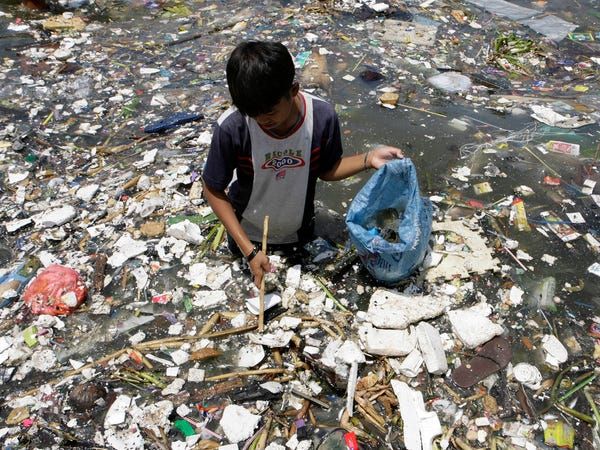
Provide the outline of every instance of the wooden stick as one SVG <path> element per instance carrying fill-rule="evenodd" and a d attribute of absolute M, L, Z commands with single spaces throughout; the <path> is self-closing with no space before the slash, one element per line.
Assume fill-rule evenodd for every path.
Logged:
<path fill-rule="evenodd" d="M 270 368 L 268 369 L 250 370 L 248 371 L 232 372 L 214 376 L 205 378 L 204 382 L 205 381 L 217 381 L 223 379 L 238 377 L 243 377 L 255 375 L 277 374 L 284 373 L 289 373 L 288 369 L 278 368 Z"/>
<path fill-rule="evenodd" d="M 441 117 L 447 117 L 446 115 L 439 113 L 431 111 L 416 107 L 400 103 L 396 105 L 399 106 L 409 109 L 425 113 L 430 114 Z"/>
<path fill-rule="evenodd" d="M 553 173 L 556 177 L 561 177 L 560 173 L 555 170 L 551 167 L 531 150 L 530 150 L 527 146 L 521 147 L 530 153 L 530 154 L 540 162 Z"/>
<path fill-rule="evenodd" d="M 305 393 L 302 391 L 293 387 L 291 389 L 291 393 L 297 396 L 314 403 L 318 405 L 327 410 L 331 408 L 330 404 L 315 397 Z"/>
<path fill-rule="evenodd" d="M 138 176 L 135 176 L 131 179 L 125 183 L 121 186 L 121 189 L 126 190 L 136 186 L 141 177 L 141 175 L 136 175 Z"/>
<path fill-rule="evenodd" d="M 272 355 L 276 365 L 279 367 L 283 367 L 283 360 L 280 351 L 276 349 L 273 349 L 272 351 Z"/>
<path fill-rule="evenodd" d="M 259 315 L 258 330 L 261 334 L 264 330 L 264 313 L 265 279 L 265 275 L 264 272 L 261 281 L 259 299 Z M 264 219 L 263 230 L 262 247 L 262 251 L 266 256 L 267 250 L 267 240 L 268 232 L 269 216 L 267 215 Z"/>
<path fill-rule="evenodd" d="M 238 334 L 247 332 L 256 329 L 257 325 L 255 324 L 249 324 L 249 325 L 233 328 L 228 329 L 208 334 L 199 337 L 208 339 L 225 337 L 234 334 Z"/>
<path fill-rule="evenodd" d="M 207 333 L 212 330 L 220 318 L 220 313 L 217 312 L 212 315 L 201 329 L 199 333 L 197 334 L 202 335 L 203 335 Z"/>
<path fill-rule="evenodd" d="M 257 444 L 255 450 L 264 450 L 266 446 L 267 441 L 270 431 L 272 421 L 272 417 L 268 417 L 263 431 L 260 436 Z"/>

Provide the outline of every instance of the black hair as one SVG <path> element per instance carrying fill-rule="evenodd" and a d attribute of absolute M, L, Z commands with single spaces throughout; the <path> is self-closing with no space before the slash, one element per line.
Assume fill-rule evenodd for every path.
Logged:
<path fill-rule="evenodd" d="M 230 56 L 226 69 L 228 86 L 234 104 L 242 114 L 252 117 L 270 112 L 275 105 L 284 97 L 289 98 L 295 74 L 294 64 L 291 55 L 285 46 L 280 43 L 252 41 L 239 43 Z"/>

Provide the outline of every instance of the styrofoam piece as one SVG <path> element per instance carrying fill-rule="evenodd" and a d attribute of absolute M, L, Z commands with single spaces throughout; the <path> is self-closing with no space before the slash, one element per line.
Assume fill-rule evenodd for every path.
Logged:
<path fill-rule="evenodd" d="M 8 222 L 4 222 L 4 224 L 8 233 L 11 233 L 20 229 L 32 223 L 32 219 L 30 218 L 26 218 L 24 219 L 18 219 Z"/>
<path fill-rule="evenodd" d="M 101 447 L 115 449 L 140 450 L 144 449 L 145 440 L 141 433 L 139 427 L 134 424 L 132 426 L 122 429 L 112 428 L 106 429 L 103 436 L 104 441 Z"/>
<path fill-rule="evenodd" d="M 104 422 L 104 427 L 106 428 L 113 425 L 118 425 L 125 422 L 126 413 L 130 406 L 132 401 L 132 398 L 126 395 L 119 395 L 111 405 L 106 414 Z"/>
<path fill-rule="evenodd" d="M 354 398 L 356 390 L 358 373 L 358 362 L 353 362 L 350 369 L 349 374 L 347 386 L 347 390 L 346 409 L 349 415 L 349 417 L 353 417 L 353 412 Z"/>
<path fill-rule="evenodd" d="M 335 354 L 335 361 L 346 364 L 359 363 L 364 363 L 366 360 L 364 354 L 356 343 L 350 340 L 346 340 L 337 350 Z"/>
<path fill-rule="evenodd" d="M 517 381 L 532 389 L 536 390 L 541 387 L 542 376 L 538 368 L 530 364 L 526 363 L 519 363 L 513 367 L 512 371 L 514 376 Z"/>
<path fill-rule="evenodd" d="M 299 318 L 289 316 L 285 316 L 280 319 L 279 322 L 280 327 L 285 330 L 290 330 L 295 329 L 301 324 L 302 320 Z"/>
<path fill-rule="evenodd" d="M 225 304 L 229 300 L 224 290 L 214 290 L 210 291 L 204 290 L 195 292 L 192 302 L 194 306 L 203 309 L 207 309 L 212 308 L 216 306 Z"/>
<path fill-rule="evenodd" d="M 542 339 L 542 347 L 546 354 L 546 363 L 553 367 L 557 367 L 568 360 L 568 354 L 567 350 L 561 342 L 553 335 L 545 335 Z"/>
<path fill-rule="evenodd" d="M 281 296 L 277 293 L 273 292 L 265 295 L 264 298 L 264 310 L 266 311 L 281 303 Z M 246 300 L 246 307 L 251 313 L 255 315 L 259 315 L 260 297 L 254 297 Z"/>
<path fill-rule="evenodd" d="M 72 220 L 77 214 L 77 212 L 75 208 L 69 205 L 66 205 L 61 207 L 45 211 L 32 217 L 37 227 L 48 228 L 56 226 L 60 226 Z"/>
<path fill-rule="evenodd" d="M 161 429 L 166 433 L 170 428 L 170 423 L 169 418 L 174 408 L 174 406 L 172 402 L 168 400 L 163 400 L 147 405 L 140 409 L 135 407 L 131 412 L 132 416 L 132 422 L 137 424 L 140 428 L 153 430 L 152 431 L 157 434 L 161 434 Z"/>
<path fill-rule="evenodd" d="M 406 377 L 413 378 L 417 376 L 424 361 L 423 357 L 419 349 L 415 348 L 414 350 L 410 352 L 402 362 L 398 368 L 398 372 Z"/>
<path fill-rule="evenodd" d="M 113 246 L 117 249 L 108 259 L 107 263 L 113 267 L 120 267 L 123 263 L 129 259 L 144 253 L 147 249 L 146 242 L 139 240 L 134 240 L 129 233 L 124 233 Z"/>
<path fill-rule="evenodd" d="M 463 343 L 468 348 L 474 348 L 490 340 L 494 337 L 503 333 L 503 327 L 491 321 L 482 311 L 478 304 L 473 307 L 466 309 L 455 310 L 447 312 L 454 333 Z"/>
<path fill-rule="evenodd" d="M 166 235 L 172 237 L 183 240 L 189 243 L 196 245 L 202 242 L 204 238 L 201 234 L 200 227 L 196 224 L 186 219 L 173 225 L 169 226 L 166 232 Z"/>
<path fill-rule="evenodd" d="M 186 351 L 180 349 L 171 353 L 170 356 L 174 363 L 179 366 L 180 365 L 184 364 L 189 360 L 190 356 Z"/>
<path fill-rule="evenodd" d="M 420 393 L 412 389 L 405 383 L 398 380 L 391 380 L 391 384 L 394 392 L 399 402 L 399 408 L 403 422 L 404 444 L 407 450 L 422 450 L 421 444 L 417 406 L 423 402 L 422 397 Z"/>
<path fill-rule="evenodd" d="M 416 335 L 419 348 L 429 373 L 440 375 L 444 373 L 448 370 L 447 360 L 439 332 L 431 325 L 426 322 L 420 322 L 416 327 Z"/>
<path fill-rule="evenodd" d="M 431 296 L 415 296 L 407 295 L 394 291 L 383 289 L 377 289 L 371 297 L 369 307 L 367 313 L 367 320 L 376 327 L 380 328 L 405 329 L 411 324 L 416 323 L 422 320 L 434 318 L 440 315 L 448 304 L 447 300 L 443 298 L 438 298 Z"/>
<path fill-rule="evenodd" d="M 290 287 L 296 289 L 300 286 L 301 278 L 301 265 L 298 264 L 291 267 L 287 270 L 285 284 L 286 287 Z"/>
<path fill-rule="evenodd" d="M 203 369 L 195 368 L 191 368 L 188 370 L 188 374 L 187 378 L 188 382 L 201 382 L 204 380 L 205 374 L 205 370 Z"/>
<path fill-rule="evenodd" d="M 175 378 L 170 384 L 161 391 L 161 395 L 165 396 L 178 394 L 182 389 L 185 383 L 185 380 L 181 378 Z"/>
<path fill-rule="evenodd" d="M 239 367 L 243 367 L 247 368 L 255 366 L 261 362 L 264 359 L 265 355 L 264 349 L 262 345 L 251 344 L 241 348 L 238 354 L 237 364 Z"/>
<path fill-rule="evenodd" d="M 266 450 L 285 450 L 285 446 L 272 442 L 264 449 Z M 236 448 L 237 450 L 237 447 Z"/>
<path fill-rule="evenodd" d="M 437 74 L 428 78 L 427 82 L 436 88 L 451 93 L 468 91 L 472 85 L 470 78 L 458 72 L 442 72 L 444 73 Z"/>
<path fill-rule="evenodd" d="M 175 366 L 173 367 L 167 367 L 166 372 L 166 376 L 169 377 L 174 378 L 178 376 L 180 368 L 179 366 Z"/>
<path fill-rule="evenodd" d="M 250 341 L 254 343 L 266 346 L 270 348 L 286 347 L 293 336 L 295 332 L 291 331 L 276 330 L 274 333 L 266 333 L 261 335 L 255 334 L 250 334 L 249 337 Z"/>
<path fill-rule="evenodd" d="M 78 189 L 76 193 L 76 197 L 81 200 L 85 202 L 90 202 L 98 190 L 100 186 L 97 184 L 91 184 L 89 185 L 83 186 Z"/>
<path fill-rule="evenodd" d="M 364 325 L 359 328 L 359 334 L 367 352 L 374 355 L 395 356 L 404 356 L 411 352 L 416 347 L 416 337 L 414 333 L 411 333 L 407 330 L 396 330 L 378 329 L 368 325 Z"/>
<path fill-rule="evenodd" d="M 219 423 L 227 439 L 232 443 L 237 443 L 251 437 L 254 433 L 254 431 L 261 419 L 261 415 L 256 415 L 251 413 L 243 407 L 236 405 L 228 405 L 224 410 L 223 415 Z"/>
<path fill-rule="evenodd" d="M 336 367 L 336 360 L 335 356 L 337 352 L 343 343 L 341 339 L 330 341 L 322 353 L 320 361 L 326 366 L 332 368 Z"/>
<path fill-rule="evenodd" d="M 263 383 L 260 386 L 260 387 L 269 391 L 270 392 L 275 394 L 283 392 L 284 388 L 282 384 L 278 382 L 270 381 L 267 382 Z"/>
<path fill-rule="evenodd" d="M 404 444 L 407 450 L 431 450 L 433 447 L 432 442 L 434 438 L 442 433 L 441 425 L 438 417 L 436 413 L 432 411 L 426 411 L 422 395 L 420 392 L 411 388 L 405 383 L 398 380 L 391 380 L 391 384 L 394 392 L 399 402 L 399 407 L 404 425 Z"/>
<path fill-rule="evenodd" d="M 465 245 L 469 250 L 455 251 L 446 255 L 440 264 L 427 270 L 425 274 L 426 280 L 430 281 L 434 281 L 438 278 L 452 279 L 458 276 L 461 278 L 468 278 L 470 273 L 477 273 L 482 274 L 490 270 L 496 271 L 499 270 L 499 260 L 493 257 L 492 250 L 487 244 L 485 238 L 466 227 L 462 221 L 449 221 L 445 222 L 433 222 L 431 231 L 436 232 L 450 231 L 459 235 L 464 239 Z"/>
<path fill-rule="evenodd" d="M 428 412 L 424 411 L 419 413 L 420 425 L 420 433 L 422 449 L 425 450 L 433 450 L 433 439 L 437 436 L 442 435 L 442 428 L 438 417 L 436 413 L 432 411 Z"/>

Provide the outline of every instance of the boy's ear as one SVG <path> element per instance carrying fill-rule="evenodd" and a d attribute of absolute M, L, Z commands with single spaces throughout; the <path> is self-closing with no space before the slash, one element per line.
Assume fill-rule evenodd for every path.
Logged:
<path fill-rule="evenodd" d="M 293 97 L 297 95 L 299 91 L 299 83 L 297 82 L 293 82 L 290 92 L 291 96 Z"/>

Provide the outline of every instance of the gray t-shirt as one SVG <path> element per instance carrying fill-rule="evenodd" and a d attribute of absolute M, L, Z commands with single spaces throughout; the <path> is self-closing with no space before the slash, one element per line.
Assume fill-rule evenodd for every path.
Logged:
<path fill-rule="evenodd" d="M 228 195 L 245 231 L 251 240 L 259 242 L 262 238 L 262 229 L 265 214 L 269 216 L 269 242 L 275 244 L 295 243 L 309 237 L 313 227 L 315 186 L 318 176 L 330 170 L 343 154 L 342 149 L 339 122 L 333 107 L 328 103 L 307 93 L 300 92 L 301 99 L 304 103 L 304 114 L 300 122 L 286 137 L 276 137 L 261 128 L 255 120 L 244 116 L 236 108 L 231 108 L 220 117 L 215 128 L 210 149 L 202 177 L 207 186 L 215 190 L 224 191 L 229 187 Z M 231 183 L 235 172 L 237 178 Z"/>

